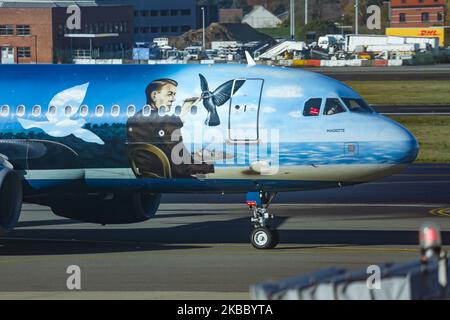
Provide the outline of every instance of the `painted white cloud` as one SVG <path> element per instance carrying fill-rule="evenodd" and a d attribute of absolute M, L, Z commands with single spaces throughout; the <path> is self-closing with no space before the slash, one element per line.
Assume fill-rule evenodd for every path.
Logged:
<path fill-rule="evenodd" d="M 262 112 L 265 113 L 273 113 L 277 112 L 277 109 L 273 107 L 267 106 L 263 108 L 262 107 Z"/>
<path fill-rule="evenodd" d="M 64 109 L 66 106 L 70 106 L 73 108 L 73 112 L 76 112 L 85 98 L 89 84 L 90 83 L 85 83 L 85 84 L 73 87 L 65 90 L 55 95 L 50 102 L 49 106 L 56 106 L 56 113 L 54 116 L 50 116 L 50 118 L 64 118 Z"/>
<path fill-rule="evenodd" d="M 290 112 L 289 115 L 290 117 L 295 118 L 301 118 L 301 112 L 299 111 L 292 111 L 294 112 Z"/>
<path fill-rule="evenodd" d="M 65 90 L 55 95 L 48 105 L 56 107 L 56 113 L 52 115 L 47 114 L 48 121 L 35 121 L 21 118 L 17 119 L 24 129 L 39 128 L 49 135 L 55 137 L 65 137 L 72 134 L 77 137 L 87 142 L 103 145 L 105 143 L 97 135 L 90 131 L 82 128 L 86 122 L 84 119 L 78 119 L 74 120 L 64 115 L 64 110 L 65 106 L 71 106 L 74 110 L 78 110 L 85 97 L 89 84 L 87 83 L 82 85 L 73 87 Z"/>
<path fill-rule="evenodd" d="M 271 98 L 299 98 L 303 96 L 303 93 L 302 89 L 298 86 L 282 86 L 278 87 L 274 87 L 267 90 L 265 96 Z"/>

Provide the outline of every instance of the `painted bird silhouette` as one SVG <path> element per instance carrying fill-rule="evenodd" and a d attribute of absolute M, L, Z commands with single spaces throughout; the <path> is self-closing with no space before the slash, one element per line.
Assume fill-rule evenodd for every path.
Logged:
<path fill-rule="evenodd" d="M 208 83 L 205 77 L 201 74 L 199 74 L 201 85 L 202 92 L 201 99 L 203 100 L 203 104 L 208 113 L 205 123 L 208 126 L 216 126 L 220 125 L 220 118 L 217 111 L 217 107 L 223 105 L 228 102 L 233 95 L 245 84 L 245 80 L 232 80 L 228 81 L 220 86 L 213 92 L 210 91 Z"/>
<path fill-rule="evenodd" d="M 39 128 L 49 135 L 55 137 L 66 137 L 72 134 L 76 137 L 87 142 L 103 145 L 104 143 L 100 137 L 88 130 L 82 127 L 86 124 L 86 120 L 81 118 L 77 119 L 71 119 L 71 116 L 65 116 L 65 106 L 72 106 L 72 115 L 77 112 L 85 97 L 89 83 L 85 84 L 73 87 L 56 94 L 50 102 L 49 107 L 55 107 L 55 112 L 46 114 L 47 121 L 35 121 L 21 118 L 17 119 L 24 129 Z"/>

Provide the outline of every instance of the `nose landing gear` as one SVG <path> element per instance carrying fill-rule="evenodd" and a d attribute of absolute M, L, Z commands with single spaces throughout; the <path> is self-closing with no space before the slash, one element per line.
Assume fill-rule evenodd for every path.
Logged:
<path fill-rule="evenodd" d="M 247 204 L 253 211 L 253 216 L 251 220 L 255 228 L 251 234 L 251 244 L 257 249 L 271 249 L 276 247 L 279 242 L 279 235 L 276 229 L 267 225 L 267 220 L 275 217 L 269 213 L 268 208 L 276 194 L 277 193 L 261 192 L 251 192 L 247 194 Z"/>

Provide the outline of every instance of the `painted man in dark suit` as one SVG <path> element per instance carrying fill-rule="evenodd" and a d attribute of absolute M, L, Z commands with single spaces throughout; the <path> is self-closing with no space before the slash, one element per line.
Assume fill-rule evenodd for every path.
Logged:
<path fill-rule="evenodd" d="M 185 146 L 181 134 L 181 129 L 183 126 L 183 121 L 190 112 L 193 102 L 197 99 L 188 99 L 177 113 L 180 115 L 168 114 L 173 108 L 173 103 L 175 102 L 178 83 L 171 79 L 159 79 L 150 83 L 146 89 L 147 104 L 150 108 L 150 115 L 146 114 L 144 109 L 139 112 L 128 120 L 127 125 L 127 131 L 128 153 L 133 170 L 137 177 L 146 178 L 156 177 L 177 178 L 193 178 L 194 175 L 211 173 L 214 172 L 213 166 L 205 163 L 194 163 L 194 159 Z M 170 174 L 168 174 L 168 168 L 163 166 L 167 161 L 163 159 L 167 159 L 170 164 Z"/>

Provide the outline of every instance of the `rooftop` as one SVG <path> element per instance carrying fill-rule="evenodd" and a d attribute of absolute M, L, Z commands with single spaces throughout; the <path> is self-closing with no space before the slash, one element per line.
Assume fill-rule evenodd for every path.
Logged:
<path fill-rule="evenodd" d="M 55 1 L 47 0 L 0 0 L 0 8 L 39 8 L 68 7 L 73 5 L 77 5 L 80 7 L 85 7 L 102 6 L 94 0 L 72 0 L 74 1 L 66 0 L 59 0 Z"/>

